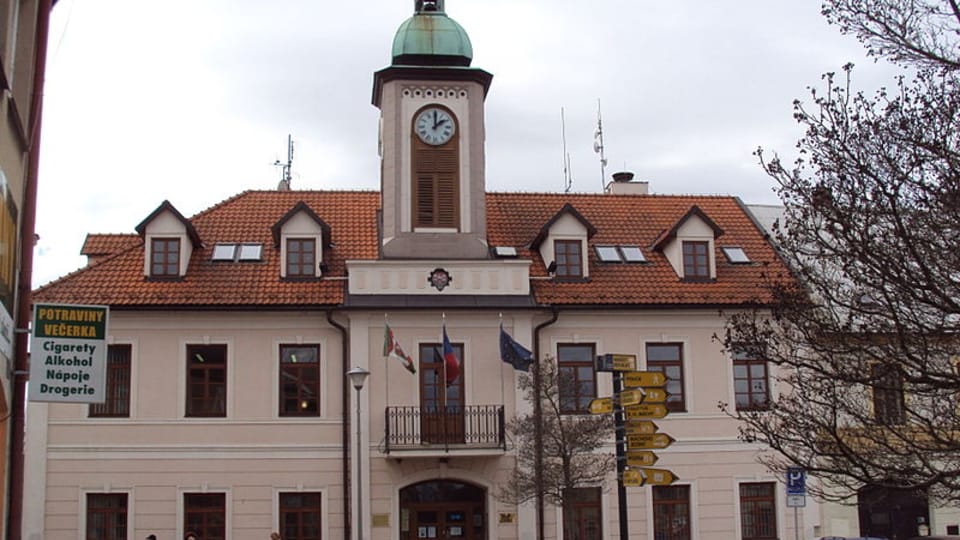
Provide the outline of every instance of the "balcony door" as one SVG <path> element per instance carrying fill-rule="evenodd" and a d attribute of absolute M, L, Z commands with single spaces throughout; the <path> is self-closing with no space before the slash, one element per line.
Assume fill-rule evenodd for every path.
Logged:
<path fill-rule="evenodd" d="M 419 350 L 420 378 L 421 442 L 437 444 L 465 444 L 464 369 L 450 385 L 446 383 L 446 373 L 442 353 L 442 343 L 420 344 Z M 463 367 L 463 344 L 453 343 L 453 349 L 459 363 Z"/>

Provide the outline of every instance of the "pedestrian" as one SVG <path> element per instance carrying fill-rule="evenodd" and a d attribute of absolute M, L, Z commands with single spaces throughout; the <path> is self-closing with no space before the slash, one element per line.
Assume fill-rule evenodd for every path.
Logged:
<path fill-rule="evenodd" d="M 199 540 L 199 538 L 197 534 L 191 531 L 185 534 L 184 540 Z"/>
<path fill-rule="evenodd" d="M 146 540 L 157 540 L 156 535 L 152 534 L 148 534 L 150 535 L 147 535 Z"/>
<path fill-rule="evenodd" d="M 281 540 L 281 536 L 276 532 L 272 532 L 270 535 L 270 540 Z"/>

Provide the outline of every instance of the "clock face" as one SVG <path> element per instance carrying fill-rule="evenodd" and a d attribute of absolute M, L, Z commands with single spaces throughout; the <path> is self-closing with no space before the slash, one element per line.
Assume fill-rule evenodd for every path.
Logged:
<path fill-rule="evenodd" d="M 415 120 L 414 128 L 417 135 L 424 143 L 431 145 L 442 145 L 449 141 L 452 137 L 455 131 L 455 125 L 454 120 L 450 113 L 443 109 L 436 107 L 431 107 L 421 111 Z"/>

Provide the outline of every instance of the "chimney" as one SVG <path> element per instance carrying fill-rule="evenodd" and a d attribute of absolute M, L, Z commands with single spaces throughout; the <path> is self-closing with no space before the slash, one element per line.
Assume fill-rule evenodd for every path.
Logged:
<path fill-rule="evenodd" d="M 607 194 L 622 195 L 645 195 L 649 194 L 649 186 L 647 181 L 633 181 L 634 173 L 624 171 L 612 174 L 613 181 L 607 184 L 605 191 Z"/>

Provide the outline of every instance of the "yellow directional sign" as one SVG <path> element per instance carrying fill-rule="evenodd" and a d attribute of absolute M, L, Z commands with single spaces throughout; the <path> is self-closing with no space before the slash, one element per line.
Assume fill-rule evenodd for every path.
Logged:
<path fill-rule="evenodd" d="M 612 398 L 599 398 L 591 400 L 589 407 L 589 411 L 593 414 L 605 414 L 613 412 L 613 402 Z"/>
<path fill-rule="evenodd" d="M 665 374 L 660 372 L 640 371 L 630 371 L 623 374 L 623 382 L 624 386 L 629 388 L 644 387 L 661 387 L 665 385 L 667 381 Z"/>
<path fill-rule="evenodd" d="M 639 404 L 641 405 L 630 406 L 624 408 L 626 419 L 632 419 L 659 418 L 664 418 L 668 412 L 666 406 L 663 404 Z"/>
<path fill-rule="evenodd" d="M 646 467 L 654 465 L 658 461 L 658 457 L 653 451 L 631 451 L 626 453 L 626 465 L 630 467 Z"/>
<path fill-rule="evenodd" d="M 621 406 L 627 406 L 638 405 L 644 401 L 644 394 L 641 389 L 622 390 L 618 395 Z"/>
<path fill-rule="evenodd" d="M 651 421 L 646 421 L 628 420 L 625 424 L 625 431 L 627 435 L 646 435 L 655 433 L 659 430 L 657 424 Z"/>
<path fill-rule="evenodd" d="M 636 370 L 636 355 L 624 354 L 611 354 L 610 356 L 612 363 L 612 369 L 615 371 L 626 371 L 628 372 Z"/>
<path fill-rule="evenodd" d="M 665 469 L 643 468 L 636 470 L 644 479 L 644 485 L 649 485 L 660 486 L 673 484 L 677 480 L 679 479 L 673 472 Z"/>
<path fill-rule="evenodd" d="M 671 445 L 676 440 L 666 434 L 662 433 L 657 433 L 648 435 L 628 435 L 626 439 L 629 450 L 638 449 L 664 449 Z"/>
<path fill-rule="evenodd" d="M 645 480 L 639 470 L 628 469 L 623 471 L 622 476 L 622 482 L 625 487 L 638 487 L 643 486 Z"/>
<path fill-rule="evenodd" d="M 646 485 L 668 485 L 672 484 L 679 479 L 673 472 L 665 469 L 643 468 L 623 470 L 622 479 L 623 485 L 627 487 L 638 487 Z"/>
<path fill-rule="evenodd" d="M 662 388 L 656 388 L 652 387 L 646 388 L 636 389 L 634 390 L 641 390 L 644 395 L 642 403 L 665 403 L 669 394 Z"/>

